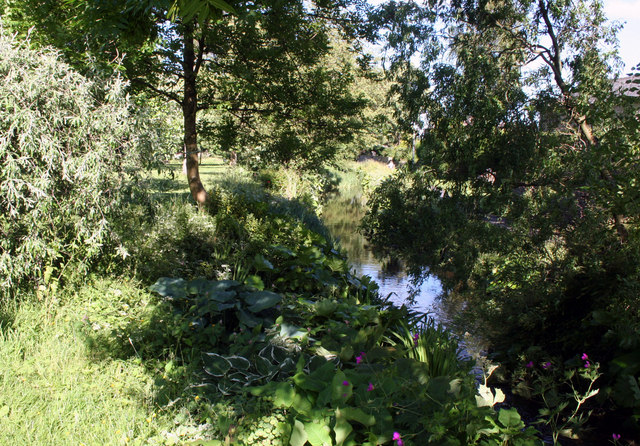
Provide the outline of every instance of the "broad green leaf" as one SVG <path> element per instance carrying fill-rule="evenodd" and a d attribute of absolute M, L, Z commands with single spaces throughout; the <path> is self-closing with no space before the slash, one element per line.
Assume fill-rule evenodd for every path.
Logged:
<path fill-rule="evenodd" d="M 291 384 L 287 382 L 283 382 L 278 384 L 274 394 L 274 405 L 277 407 L 283 407 L 288 408 L 293 404 L 296 394 L 295 390 Z"/>
<path fill-rule="evenodd" d="M 248 309 L 253 312 L 256 313 L 266 309 L 271 308 L 278 304 L 282 300 L 282 296 L 276 293 L 269 291 L 258 291 L 254 292 L 248 293 L 241 295 L 245 301 L 249 306 Z"/>
<path fill-rule="evenodd" d="M 202 358 L 203 356 L 204 368 L 205 372 L 213 376 L 217 377 L 221 377 L 228 373 L 231 368 L 231 363 L 227 359 L 220 355 L 215 353 L 203 353 Z"/>
<path fill-rule="evenodd" d="M 296 419 L 294 422 L 294 424 L 290 439 L 290 446 L 304 446 L 306 443 L 308 438 L 303 423 Z"/>
<path fill-rule="evenodd" d="M 279 385 L 287 383 L 280 383 L 272 381 L 264 385 L 251 387 L 248 390 L 251 395 L 260 397 L 264 396 L 268 396 L 270 397 L 274 395 Z"/>
<path fill-rule="evenodd" d="M 250 361 L 246 358 L 239 356 L 228 356 L 224 357 L 229 361 L 233 368 L 237 369 L 238 370 L 245 371 L 249 370 L 249 369 L 251 365 Z"/>
<path fill-rule="evenodd" d="M 342 403 L 352 396 L 353 388 L 352 383 L 348 381 L 346 375 L 341 370 L 337 370 L 334 375 L 331 385 L 331 394 L 332 402 L 338 404 Z"/>
<path fill-rule="evenodd" d="M 327 425 L 314 422 L 304 423 L 304 427 L 308 437 L 307 441 L 313 446 L 328 446 L 332 445 L 332 442 L 330 434 L 330 429 Z"/>
<path fill-rule="evenodd" d="M 300 329 L 300 327 L 285 322 L 281 324 L 280 336 L 284 338 L 299 338 L 307 334 L 307 332 Z"/>
<path fill-rule="evenodd" d="M 175 299 L 185 299 L 187 294 L 186 289 L 186 281 L 181 278 L 172 278 L 162 277 L 156 281 L 156 283 L 150 286 L 150 290 L 164 297 Z"/>
<path fill-rule="evenodd" d="M 268 377 L 269 376 L 277 371 L 277 366 L 273 365 L 268 359 L 258 355 L 254 359 L 254 365 L 257 372 L 264 377 Z"/>
<path fill-rule="evenodd" d="M 283 361 L 279 364 L 279 372 L 281 373 L 288 374 L 292 373 L 296 371 L 296 363 L 292 358 L 288 357 Z"/>
<path fill-rule="evenodd" d="M 265 285 L 263 281 L 259 276 L 255 275 L 250 275 L 252 276 L 248 276 L 245 280 L 245 284 L 250 287 L 254 288 L 261 291 L 264 290 Z"/>
<path fill-rule="evenodd" d="M 504 426 L 508 428 L 517 429 L 524 427 L 524 423 L 523 423 L 519 414 L 515 408 L 508 409 L 500 409 L 498 417 L 499 422 Z"/>
<path fill-rule="evenodd" d="M 204 295 L 208 286 L 211 281 L 203 278 L 199 278 L 188 281 L 186 286 L 187 294 L 192 295 Z"/>
<path fill-rule="evenodd" d="M 348 437 L 353 430 L 353 428 L 349 422 L 342 416 L 340 409 L 336 409 L 336 422 L 334 428 L 335 435 L 336 441 L 336 446 L 342 446 L 344 442 Z"/>
<path fill-rule="evenodd" d="M 260 323 L 262 322 L 262 320 L 257 318 L 254 316 L 241 309 L 239 309 L 236 313 L 240 323 L 248 327 L 252 328 L 256 326 Z"/>
<path fill-rule="evenodd" d="M 322 391 L 326 386 L 327 383 L 313 378 L 303 372 L 294 375 L 293 380 L 296 385 L 301 388 L 306 390 L 310 390 L 318 392 Z"/>
<path fill-rule="evenodd" d="M 478 393 L 475 397 L 478 407 L 493 406 L 504 401 L 505 397 L 504 393 L 499 389 L 495 389 L 495 396 L 491 389 L 484 384 L 480 384 L 478 388 Z"/>
<path fill-rule="evenodd" d="M 294 395 L 292 405 L 291 407 L 300 413 L 308 417 L 313 416 L 313 405 L 309 398 L 304 394 L 296 392 Z"/>
<path fill-rule="evenodd" d="M 327 361 L 321 357 L 315 357 L 323 361 L 323 364 L 316 369 L 316 370 L 311 373 L 311 376 L 315 379 L 326 382 L 330 382 L 331 381 L 336 368 L 336 366 L 334 363 Z"/>
<path fill-rule="evenodd" d="M 255 254 L 257 255 L 254 258 L 254 267 L 259 271 L 270 271 L 274 270 L 274 267 L 272 263 L 263 256 L 259 254 Z"/>
<path fill-rule="evenodd" d="M 228 291 L 219 291 L 213 292 L 208 294 L 208 297 L 212 300 L 221 303 L 227 303 L 231 301 L 235 298 L 236 298 L 237 294 L 235 291 L 230 290 Z"/>
<path fill-rule="evenodd" d="M 362 409 L 353 407 L 347 407 L 340 409 L 342 416 L 347 420 L 352 420 L 357 422 L 363 425 L 368 427 L 372 426 L 376 424 L 376 419 L 374 415 L 369 414 L 365 413 Z"/>
<path fill-rule="evenodd" d="M 211 305 L 214 310 L 218 312 L 221 312 L 227 309 L 229 309 L 237 306 L 239 304 L 235 303 L 228 303 L 212 302 Z"/>

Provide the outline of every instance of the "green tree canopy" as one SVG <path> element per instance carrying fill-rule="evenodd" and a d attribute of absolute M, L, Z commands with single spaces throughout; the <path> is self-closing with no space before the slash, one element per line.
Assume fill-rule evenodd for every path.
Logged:
<path fill-rule="evenodd" d="M 362 106 L 362 102 L 350 96 L 345 86 L 349 78 L 341 79 L 336 70 L 328 70 L 318 63 L 329 50 L 329 29 L 337 27 L 352 33 L 359 21 L 361 5 L 350 1 L 294 2 L 265 1 L 225 3 L 221 1 L 140 1 L 120 0 L 108 3 L 90 0 L 76 0 L 63 4 L 46 0 L 37 3 L 16 1 L 4 5 L 11 27 L 25 33 L 33 25 L 39 40 L 60 47 L 71 62 L 87 67 L 87 59 L 95 59 L 100 65 L 120 60 L 125 74 L 133 87 L 178 103 L 182 110 L 184 125 L 184 150 L 187 155 L 187 175 L 193 197 L 200 203 L 206 202 L 207 195 L 200 181 L 197 162 L 198 142 L 197 112 L 213 107 L 228 112 L 223 129 L 226 140 L 234 140 L 237 121 L 232 116 L 246 123 L 256 115 L 268 117 L 276 135 L 270 146 L 284 158 L 317 152 L 315 158 L 330 157 L 332 144 L 347 139 L 353 116 Z"/>
<path fill-rule="evenodd" d="M 608 26 L 599 1 L 539 1 L 491 2 L 456 1 L 440 7 L 436 16 L 431 6 L 389 4 L 380 8 L 378 19 L 388 27 L 392 72 L 397 76 L 408 122 L 424 119 L 425 130 L 419 151 L 421 165 L 385 184 L 374 197 L 363 229 L 380 251 L 405 259 L 417 274 L 425 267 L 441 276 L 447 290 L 467 301 L 470 315 L 483 320 L 483 334 L 501 351 L 517 352 L 536 344 L 562 354 L 581 346 L 595 346 L 610 355 L 600 342 L 606 327 L 591 328 L 587 337 L 575 327 L 590 324 L 598 312 L 615 304 L 636 307 L 636 279 L 640 270 L 637 241 L 638 219 L 637 173 L 640 160 L 637 111 L 628 108 L 628 99 L 615 92 L 615 27 Z M 422 57 L 420 66 L 414 62 L 418 49 Z M 437 33 L 446 40 L 432 39 Z"/>

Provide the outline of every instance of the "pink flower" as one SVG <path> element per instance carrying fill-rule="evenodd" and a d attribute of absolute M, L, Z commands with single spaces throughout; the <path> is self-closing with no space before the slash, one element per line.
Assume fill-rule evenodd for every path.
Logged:
<path fill-rule="evenodd" d="M 589 368 L 591 364 L 590 363 L 589 361 L 586 361 L 584 365 L 585 368 Z"/>
<path fill-rule="evenodd" d="M 584 352 L 581 358 L 581 359 L 586 361 L 587 360 L 589 359 L 587 354 L 585 353 Z"/>
<path fill-rule="evenodd" d="M 545 369 L 549 369 L 552 365 L 551 362 L 547 362 L 543 364 L 543 368 Z"/>
<path fill-rule="evenodd" d="M 612 436 L 614 441 L 620 440 L 621 436 L 620 434 L 613 433 Z"/>
<path fill-rule="evenodd" d="M 367 390 L 369 392 L 374 390 L 374 387 L 372 383 L 370 382 L 369 382 Z"/>
<path fill-rule="evenodd" d="M 361 352 L 359 356 L 356 356 L 356 363 L 358 364 L 362 363 L 363 360 L 365 356 L 365 353 L 363 352 Z"/>
<path fill-rule="evenodd" d="M 528 368 L 532 368 L 534 365 L 533 361 L 531 361 L 527 363 L 526 366 Z"/>
<path fill-rule="evenodd" d="M 349 386 L 349 382 L 345 380 L 342 384 L 345 386 Z"/>
<path fill-rule="evenodd" d="M 398 432 L 394 432 L 393 435 L 392 440 L 395 441 L 396 441 L 397 446 L 403 446 L 404 443 L 403 442 L 401 438 L 401 436 Z"/>

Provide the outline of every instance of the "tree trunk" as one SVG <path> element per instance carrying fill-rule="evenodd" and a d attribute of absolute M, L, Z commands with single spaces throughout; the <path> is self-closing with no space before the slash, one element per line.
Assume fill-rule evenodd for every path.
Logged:
<path fill-rule="evenodd" d="M 184 142 L 186 166 L 186 171 L 189 187 L 193 198 L 199 205 L 203 205 L 207 202 L 208 196 L 204 188 L 200 178 L 198 164 L 198 152 L 196 123 L 197 105 L 197 97 L 195 63 L 196 64 L 194 46 L 193 23 L 185 24 L 184 38 L 183 59 L 182 63 L 184 76 L 184 95 L 182 104 L 184 123 Z"/>

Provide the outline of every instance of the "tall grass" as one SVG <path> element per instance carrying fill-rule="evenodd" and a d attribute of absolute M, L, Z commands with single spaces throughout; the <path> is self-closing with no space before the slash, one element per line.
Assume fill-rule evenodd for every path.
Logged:
<path fill-rule="evenodd" d="M 4 315 L 0 330 L 0 445 L 97 445 L 166 444 L 172 438 L 197 438 L 195 431 L 179 430 L 174 420 L 180 415 L 178 409 L 156 404 L 157 383 L 164 371 L 152 369 L 150 361 L 144 362 L 134 354 L 128 357 L 112 352 L 96 352 L 87 341 L 87 332 L 108 333 L 117 316 L 121 321 L 144 317 L 144 294 L 132 286 L 116 281 L 105 281 L 98 287 L 86 286 L 81 300 L 78 296 L 66 296 L 52 307 L 45 306 L 33 299 L 25 299 L 19 306 L 3 307 Z"/>

